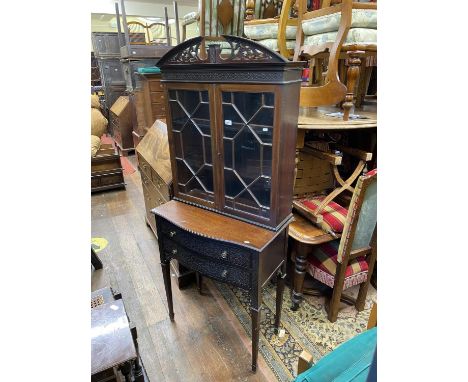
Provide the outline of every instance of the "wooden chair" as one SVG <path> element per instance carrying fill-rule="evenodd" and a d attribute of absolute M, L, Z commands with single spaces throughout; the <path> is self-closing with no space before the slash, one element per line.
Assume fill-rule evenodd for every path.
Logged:
<path fill-rule="evenodd" d="M 292 300 L 293 304 L 292 309 L 297 309 L 302 299 L 302 289 L 306 270 L 312 277 L 329 287 L 333 288 L 332 295 L 328 305 L 328 317 L 331 322 L 336 322 L 340 302 L 344 290 L 354 285 L 361 284 L 357 300 L 346 298 L 353 301 L 358 311 L 363 309 L 370 279 L 372 275 L 376 257 L 376 219 L 377 169 L 359 177 L 347 212 L 343 230 L 340 238 L 311 247 L 300 246 L 295 254 L 296 267 Z"/>
<path fill-rule="evenodd" d="M 298 0 L 298 17 L 295 50 L 293 59 L 306 58 L 315 71 L 316 86 L 302 87 L 301 92 L 300 106 L 320 106 L 337 104 L 343 101 L 343 120 L 348 121 L 354 102 L 354 94 L 357 89 L 364 93 L 369 81 L 371 72 L 363 70 L 359 84 L 360 70 L 370 63 L 374 65 L 377 48 L 377 3 L 362 3 L 349 0 L 335 1 L 323 0 L 320 9 L 309 11 L 307 7 L 307 0 Z M 286 34 L 285 27 L 279 29 L 279 40 L 285 39 Z M 345 72 L 343 60 L 347 62 L 349 68 Z M 327 61 L 327 70 L 323 74 L 323 67 Z M 358 102 L 362 100 L 362 96 L 358 95 Z M 313 77 L 309 79 L 311 86 Z M 288 6 L 293 6 L 291 1 Z M 341 66 L 338 60 L 342 60 Z M 346 85 L 342 84 L 346 80 Z"/>
<path fill-rule="evenodd" d="M 243 33 L 243 25 L 245 9 L 245 0 L 199 0 L 198 12 L 192 12 L 182 17 L 182 41 L 187 40 L 187 26 L 197 22 L 198 32 L 201 37 L 218 37 L 224 34 L 233 35 L 242 37 Z"/>

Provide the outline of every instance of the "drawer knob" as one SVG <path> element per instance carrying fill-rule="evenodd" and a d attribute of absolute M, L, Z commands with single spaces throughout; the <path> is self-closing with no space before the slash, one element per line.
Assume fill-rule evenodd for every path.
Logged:
<path fill-rule="evenodd" d="M 226 278 L 228 271 L 227 270 L 223 270 L 222 274 L 221 275 L 222 278 Z"/>
<path fill-rule="evenodd" d="M 172 252 L 173 255 L 177 254 L 178 250 L 177 252 L 177 249 L 173 249 Z"/>
<path fill-rule="evenodd" d="M 224 250 L 221 254 L 221 258 L 223 259 L 227 259 L 227 254 L 228 256 L 227 251 Z"/>
<path fill-rule="evenodd" d="M 171 231 L 170 233 L 170 237 L 174 237 L 176 234 L 176 232 L 175 231 Z"/>

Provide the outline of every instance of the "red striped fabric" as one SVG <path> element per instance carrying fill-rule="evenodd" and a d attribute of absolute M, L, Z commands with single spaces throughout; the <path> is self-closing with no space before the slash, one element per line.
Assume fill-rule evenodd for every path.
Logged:
<path fill-rule="evenodd" d="M 347 214 L 347 209 L 332 201 L 319 213 L 321 214 L 326 227 L 337 233 L 342 233 Z M 308 199 L 304 199 L 300 201 L 304 206 L 312 211 L 312 212 L 316 210 L 326 196 L 319 196 Z"/>

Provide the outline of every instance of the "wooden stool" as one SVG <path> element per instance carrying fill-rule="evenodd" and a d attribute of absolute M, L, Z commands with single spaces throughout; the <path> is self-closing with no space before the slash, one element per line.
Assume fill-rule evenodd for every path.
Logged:
<path fill-rule="evenodd" d="M 116 371 L 120 370 L 124 376 L 126 382 L 136 381 L 143 382 L 144 380 L 142 368 L 139 363 L 138 350 L 136 339 L 136 329 L 130 325 L 126 311 L 122 299 L 115 300 L 115 296 L 121 298 L 121 295 L 114 295 L 109 287 L 94 291 L 91 296 L 91 381 L 118 381 Z"/>

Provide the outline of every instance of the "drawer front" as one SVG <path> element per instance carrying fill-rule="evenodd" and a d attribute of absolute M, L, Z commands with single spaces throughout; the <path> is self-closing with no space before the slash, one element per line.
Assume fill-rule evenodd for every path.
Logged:
<path fill-rule="evenodd" d="M 147 177 L 145 178 L 151 179 L 151 168 L 150 166 L 143 157 L 139 154 L 138 153 L 138 158 L 139 166 L 141 170 L 142 176 L 142 182 L 143 180 L 143 174 Z"/>
<path fill-rule="evenodd" d="M 122 173 L 114 173 L 112 174 L 104 175 L 100 177 L 100 186 L 105 186 L 112 185 L 125 182 L 124 181 Z"/>
<path fill-rule="evenodd" d="M 166 108 L 165 104 L 152 103 L 151 106 L 152 114 L 153 116 L 162 115 L 166 115 Z"/>
<path fill-rule="evenodd" d="M 156 172 L 151 167 L 152 181 L 154 185 L 162 196 L 163 196 L 166 201 L 169 201 L 170 199 L 169 187 L 165 184 Z"/>
<path fill-rule="evenodd" d="M 164 102 L 165 98 L 164 93 L 162 92 L 151 92 L 150 94 L 150 98 L 152 103 L 157 103 L 161 104 Z"/>
<path fill-rule="evenodd" d="M 164 236 L 190 250 L 218 261 L 227 265 L 233 265 L 249 269 L 251 268 L 251 259 L 253 255 L 253 251 L 236 245 L 217 241 L 204 238 L 195 234 L 192 234 L 177 227 L 171 223 L 165 220 L 164 219 L 161 225 L 161 230 Z"/>
<path fill-rule="evenodd" d="M 163 243 L 163 246 L 166 256 L 177 259 L 183 265 L 195 271 L 197 271 L 211 278 L 237 286 L 244 289 L 250 289 L 250 283 L 251 275 L 248 270 L 245 270 L 228 264 L 223 262 L 214 261 L 201 255 L 196 252 L 189 250 L 164 236 L 162 239 Z M 204 239 L 205 246 L 210 246 L 213 241 L 209 239 Z"/>
<path fill-rule="evenodd" d="M 162 83 L 159 81 L 151 80 L 150 79 L 149 84 L 150 91 L 155 92 L 163 92 L 164 90 Z"/>

